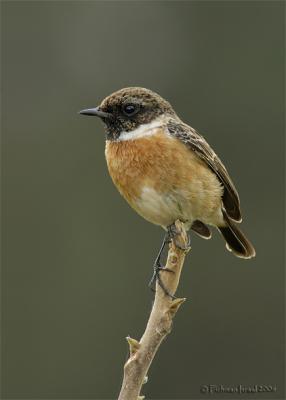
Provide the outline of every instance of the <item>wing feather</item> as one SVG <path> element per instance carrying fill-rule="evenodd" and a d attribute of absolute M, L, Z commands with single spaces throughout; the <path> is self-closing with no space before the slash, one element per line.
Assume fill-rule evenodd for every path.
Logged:
<path fill-rule="evenodd" d="M 170 120 L 167 125 L 169 133 L 183 142 L 199 156 L 217 176 L 224 188 L 224 191 L 222 199 L 224 206 L 228 216 L 235 221 L 241 222 L 240 202 L 238 193 L 225 167 L 222 162 L 202 136 L 192 128 L 184 123 L 173 120 Z"/>

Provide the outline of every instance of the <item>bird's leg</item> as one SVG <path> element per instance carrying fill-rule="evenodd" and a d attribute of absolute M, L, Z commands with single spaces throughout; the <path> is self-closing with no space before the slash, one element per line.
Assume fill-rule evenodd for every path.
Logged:
<path fill-rule="evenodd" d="M 150 288 L 153 284 L 155 280 L 156 276 L 156 271 L 164 269 L 164 268 L 161 263 L 161 257 L 166 244 L 170 243 L 170 241 L 168 233 L 166 233 L 164 237 L 163 241 L 158 254 L 153 265 L 154 269 L 153 275 L 149 283 Z"/>
<path fill-rule="evenodd" d="M 162 266 L 161 261 L 161 256 L 166 245 L 166 244 L 170 243 L 171 239 L 169 235 L 169 232 L 167 232 L 164 237 L 164 239 L 158 254 L 154 263 L 153 269 L 153 274 L 151 279 L 149 283 L 149 288 L 150 286 L 151 290 L 155 291 L 152 286 L 156 280 L 166 295 L 170 296 L 173 300 L 175 298 L 165 287 L 161 279 L 160 275 L 160 271 L 165 271 L 174 273 L 173 272 L 173 271 L 167 268 Z"/>
<path fill-rule="evenodd" d="M 164 271 L 173 273 L 175 272 L 161 265 L 161 256 L 166 245 L 173 240 L 176 246 L 177 247 L 182 250 L 185 251 L 189 249 L 190 242 L 190 238 L 188 235 L 188 244 L 183 247 L 177 240 L 178 233 L 175 222 L 167 227 L 167 232 L 164 237 L 163 243 L 162 244 L 153 266 L 154 269 L 152 277 L 149 283 L 149 287 L 154 291 L 155 291 L 152 286 L 156 280 L 159 285 L 167 296 L 171 297 L 173 299 L 177 298 L 169 292 L 163 283 L 160 275 L 160 271 Z"/>

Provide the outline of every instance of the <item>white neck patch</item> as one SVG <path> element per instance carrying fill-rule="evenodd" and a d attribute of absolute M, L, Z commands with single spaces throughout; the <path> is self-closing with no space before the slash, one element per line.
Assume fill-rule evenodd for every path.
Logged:
<path fill-rule="evenodd" d="M 128 131 L 128 132 L 124 131 L 122 132 L 117 140 L 118 141 L 124 141 L 133 140 L 144 137 L 153 135 L 156 133 L 156 129 L 162 126 L 163 122 L 163 119 L 159 117 L 159 118 L 156 119 L 149 123 L 140 125 L 139 127 L 132 131 Z"/>

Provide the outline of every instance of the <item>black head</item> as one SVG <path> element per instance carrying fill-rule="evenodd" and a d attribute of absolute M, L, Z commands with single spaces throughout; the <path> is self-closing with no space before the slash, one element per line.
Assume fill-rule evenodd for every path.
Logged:
<path fill-rule="evenodd" d="M 115 140 L 119 138 L 121 133 L 124 132 L 132 131 L 141 125 L 149 123 L 163 114 L 176 115 L 170 104 L 160 96 L 148 89 L 137 87 L 131 87 L 122 89 L 112 94 L 103 100 L 99 107 L 92 109 L 83 110 L 79 113 L 86 115 L 94 115 L 100 117 L 105 125 L 107 137 L 108 140 Z"/>

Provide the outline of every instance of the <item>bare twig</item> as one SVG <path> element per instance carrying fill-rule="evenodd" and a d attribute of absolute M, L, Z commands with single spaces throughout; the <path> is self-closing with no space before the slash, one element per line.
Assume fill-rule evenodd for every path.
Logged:
<path fill-rule="evenodd" d="M 157 283 L 154 303 L 152 309 L 147 325 L 146 329 L 140 341 L 128 337 L 126 338 L 129 344 L 130 352 L 130 356 L 124 367 L 124 376 L 122 386 L 118 400 L 143 400 L 145 396 L 140 396 L 141 387 L 145 383 L 148 370 L 157 351 L 161 343 L 171 330 L 172 325 L 172 321 L 181 304 L 187 299 L 183 298 L 177 298 L 173 300 L 163 292 L 161 288 Z M 164 285 L 170 293 L 175 294 L 179 281 L 182 268 L 186 254 L 188 250 L 188 238 L 183 225 L 179 220 L 175 222 L 178 234 L 172 242 L 169 249 L 166 267 L 175 273 L 161 271 L 161 278 Z"/>

